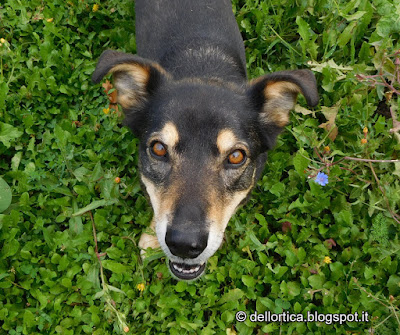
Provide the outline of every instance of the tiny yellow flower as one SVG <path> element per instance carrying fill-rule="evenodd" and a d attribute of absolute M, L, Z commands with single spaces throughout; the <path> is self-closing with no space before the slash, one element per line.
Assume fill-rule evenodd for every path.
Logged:
<path fill-rule="evenodd" d="M 327 264 L 328 264 L 332 263 L 332 261 L 330 257 L 329 256 L 325 256 L 324 260 L 322 261 Z"/>
<path fill-rule="evenodd" d="M 6 40 L 3 38 L 1 38 L 0 41 L 3 45 L 4 44 L 6 43 Z"/>
<path fill-rule="evenodd" d="M 330 147 L 329 146 L 325 146 L 324 149 L 325 152 L 329 152 L 330 151 Z"/>
<path fill-rule="evenodd" d="M 136 286 L 136 287 L 139 291 L 143 292 L 145 288 L 145 284 L 143 283 L 141 283 Z"/>
<path fill-rule="evenodd" d="M 126 325 L 123 329 L 125 333 L 129 332 L 129 327 L 127 326 Z"/>
<path fill-rule="evenodd" d="M 365 134 L 369 133 L 368 132 L 368 128 L 366 127 L 364 127 L 363 132 Z"/>
<path fill-rule="evenodd" d="M 109 114 L 110 110 L 109 108 L 104 108 L 103 110 L 104 114 Z"/>
<path fill-rule="evenodd" d="M 94 4 L 92 10 L 94 12 L 98 11 L 99 7 L 99 5 L 98 4 Z"/>
<path fill-rule="evenodd" d="M 50 23 L 53 22 L 54 18 L 50 18 L 46 20 L 46 21 Z"/>
<path fill-rule="evenodd" d="M 361 139 L 361 144 L 366 144 L 368 142 L 366 138 L 362 138 L 364 139 Z"/>

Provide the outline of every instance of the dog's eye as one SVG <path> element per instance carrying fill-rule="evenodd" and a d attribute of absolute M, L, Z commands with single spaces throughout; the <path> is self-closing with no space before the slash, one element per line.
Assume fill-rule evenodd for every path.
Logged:
<path fill-rule="evenodd" d="M 158 141 L 156 141 L 152 143 L 151 148 L 151 153 L 158 158 L 166 157 L 167 153 L 167 149 L 166 146 L 162 143 Z"/>
<path fill-rule="evenodd" d="M 234 151 L 228 156 L 228 163 L 232 165 L 238 166 L 242 165 L 245 161 L 246 159 L 246 155 L 244 151 L 239 149 Z"/>

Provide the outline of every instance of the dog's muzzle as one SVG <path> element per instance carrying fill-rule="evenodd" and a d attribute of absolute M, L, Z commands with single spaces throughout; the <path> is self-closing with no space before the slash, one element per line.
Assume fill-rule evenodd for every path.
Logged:
<path fill-rule="evenodd" d="M 205 262 L 200 264 L 193 264 L 193 260 L 203 253 L 207 246 L 208 236 L 208 231 L 192 225 L 181 225 L 177 226 L 171 226 L 167 228 L 165 239 L 166 244 L 171 254 L 181 261 L 177 261 L 173 258 L 168 262 L 172 273 L 180 279 L 187 280 L 195 279 L 202 274 L 205 268 Z"/>

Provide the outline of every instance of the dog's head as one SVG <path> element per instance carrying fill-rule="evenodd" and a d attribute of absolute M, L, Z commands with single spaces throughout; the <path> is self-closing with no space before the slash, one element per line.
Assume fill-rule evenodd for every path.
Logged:
<path fill-rule="evenodd" d="M 123 108 L 126 116 L 125 122 L 140 139 L 140 162 L 141 180 L 153 206 L 156 232 L 160 245 L 169 259 L 170 270 L 177 278 L 188 280 L 196 278 L 203 273 L 207 259 L 214 254 L 221 244 L 226 226 L 239 205 L 246 199 L 261 173 L 267 157 L 266 152 L 273 147 L 276 137 L 288 122 L 289 112 L 294 106 L 298 92 L 302 93 L 310 106 L 317 105 L 318 99 L 315 78 L 309 70 L 284 71 L 264 76 L 242 87 L 213 78 L 176 80 L 159 65 L 136 56 L 107 50 L 100 58 L 92 80 L 97 83 L 109 72 L 113 73 L 115 86 L 118 92 L 118 101 Z"/>

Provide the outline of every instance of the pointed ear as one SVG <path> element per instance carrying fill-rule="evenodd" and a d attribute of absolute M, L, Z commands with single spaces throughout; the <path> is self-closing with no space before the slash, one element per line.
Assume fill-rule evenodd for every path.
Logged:
<path fill-rule="evenodd" d="M 128 54 L 111 50 L 106 50 L 101 55 L 99 59 L 95 70 L 92 76 L 93 83 L 99 83 L 105 75 L 112 72 L 114 80 L 114 85 L 117 91 L 117 101 L 123 107 L 127 120 L 128 126 L 132 123 L 135 116 L 142 109 L 152 93 L 156 90 L 163 80 L 170 76 L 161 66 L 156 63 L 132 54 Z"/>
<path fill-rule="evenodd" d="M 319 99 L 317 88 L 316 80 L 312 72 L 308 70 L 294 70 L 292 71 L 283 71 L 270 74 L 264 76 L 256 79 L 250 83 L 250 87 L 248 93 L 252 103 L 256 107 L 259 112 L 259 124 L 269 148 L 274 145 L 276 137 L 280 132 L 289 122 L 289 113 L 295 106 L 297 96 L 300 92 L 304 96 L 309 106 L 317 106 Z"/>

